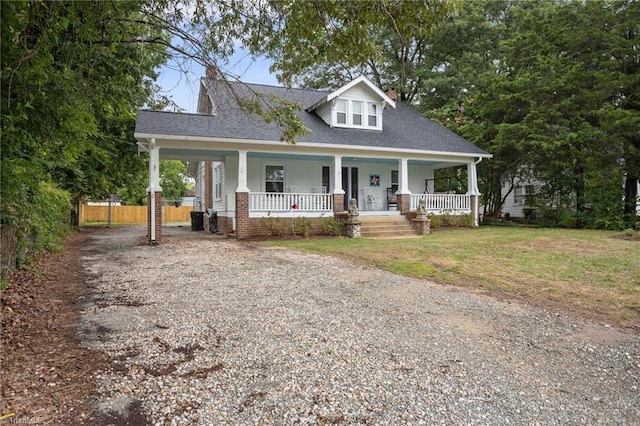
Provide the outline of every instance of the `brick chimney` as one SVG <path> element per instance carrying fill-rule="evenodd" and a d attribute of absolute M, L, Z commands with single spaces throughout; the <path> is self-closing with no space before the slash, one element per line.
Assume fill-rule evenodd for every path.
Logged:
<path fill-rule="evenodd" d="M 396 88 L 389 88 L 386 93 L 386 95 L 390 98 L 395 101 L 397 101 L 397 93 Z"/>
<path fill-rule="evenodd" d="M 206 67 L 206 77 L 210 79 L 214 79 L 217 78 L 218 72 L 218 70 L 216 66 L 211 65 Z"/>

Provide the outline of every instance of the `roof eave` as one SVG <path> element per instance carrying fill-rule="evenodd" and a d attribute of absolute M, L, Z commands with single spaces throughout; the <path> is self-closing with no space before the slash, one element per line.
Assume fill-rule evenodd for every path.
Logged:
<path fill-rule="evenodd" d="M 414 156 L 418 155 L 422 156 L 426 155 L 474 158 L 485 158 L 490 159 L 494 155 L 487 153 L 459 152 L 424 150 L 404 148 L 384 147 L 377 147 L 357 145 L 350 145 L 304 142 L 299 142 L 295 145 L 304 149 L 313 149 L 324 150 L 329 149 L 335 151 L 356 151 L 382 154 L 387 153 L 402 154 L 395 157 L 400 157 L 404 155 Z M 241 146 L 260 145 L 255 151 L 269 152 L 268 147 L 276 147 L 280 148 L 284 145 L 282 141 L 270 140 L 204 137 L 202 136 L 149 134 L 147 133 L 135 133 L 134 135 L 140 145 L 142 140 L 149 140 L 154 139 L 157 141 L 165 140 L 182 141 L 191 141 L 221 143 L 236 144 Z"/>

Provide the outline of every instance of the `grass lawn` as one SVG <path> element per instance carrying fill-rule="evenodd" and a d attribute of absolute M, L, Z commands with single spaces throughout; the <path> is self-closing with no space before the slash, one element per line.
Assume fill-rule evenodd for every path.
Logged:
<path fill-rule="evenodd" d="M 550 309 L 586 316 L 603 322 L 640 330 L 640 240 L 622 239 L 622 233 L 601 231 L 508 227 L 483 227 L 475 230 L 464 229 L 439 231 L 418 239 L 309 239 L 268 241 L 267 244 L 347 257 L 359 261 L 369 263 L 396 273 L 431 280 L 439 283 L 477 289 L 500 298 L 512 298 Z"/>

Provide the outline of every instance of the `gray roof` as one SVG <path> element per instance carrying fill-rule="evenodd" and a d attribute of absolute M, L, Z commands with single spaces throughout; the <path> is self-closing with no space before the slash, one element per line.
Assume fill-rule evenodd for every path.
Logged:
<path fill-rule="evenodd" d="M 328 93 L 326 92 L 242 83 L 224 83 L 211 80 L 204 81 L 215 104 L 215 115 L 191 114 L 142 110 L 138 111 L 135 131 L 137 135 L 149 134 L 153 135 L 186 136 L 276 141 L 280 140 L 281 130 L 276 124 L 266 124 L 259 116 L 245 112 L 238 104 L 236 98 L 251 98 L 256 93 L 267 95 L 262 98 L 267 100 L 269 95 L 276 95 L 282 98 L 294 101 L 306 108 L 312 105 Z M 487 156 L 487 152 L 469 142 L 443 126 L 425 117 L 407 105 L 397 102 L 395 108 L 386 108 L 383 113 L 383 131 L 356 129 L 332 128 L 313 112 L 301 111 L 297 113 L 312 133 L 298 138 L 299 142 L 365 147 L 381 147 L 393 149 L 407 149 Z"/>

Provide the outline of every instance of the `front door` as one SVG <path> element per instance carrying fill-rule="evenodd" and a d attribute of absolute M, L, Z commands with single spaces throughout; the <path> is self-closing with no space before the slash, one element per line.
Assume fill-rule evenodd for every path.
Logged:
<path fill-rule="evenodd" d="M 348 211 L 349 207 L 349 201 L 352 197 L 358 200 L 358 167 L 342 167 L 342 187 L 345 192 L 344 201 L 344 211 Z"/>

